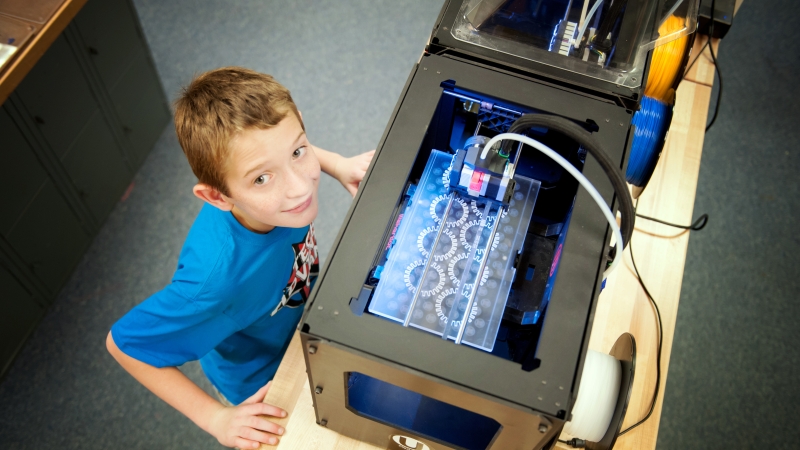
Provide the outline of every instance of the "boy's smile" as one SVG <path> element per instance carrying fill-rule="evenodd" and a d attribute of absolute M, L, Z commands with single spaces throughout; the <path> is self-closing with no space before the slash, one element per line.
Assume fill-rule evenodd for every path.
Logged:
<path fill-rule="evenodd" d="M 226 207 L 215 205 L 223 209 L 228 209 L 243 226 L 254 232 L 265 233 L 277 226 L 297 228 L 309 225 L 316 217 L 318 210 L 318 198 L 317 191 L 320 175 L 320 164 L 297 117 L 290 111 L 277 125 L 268 129 L 249 129 L 239 132 L 229 143 L 230 151 L 226 167 L 226 182 L 231 196 L 220 195 Z"/>

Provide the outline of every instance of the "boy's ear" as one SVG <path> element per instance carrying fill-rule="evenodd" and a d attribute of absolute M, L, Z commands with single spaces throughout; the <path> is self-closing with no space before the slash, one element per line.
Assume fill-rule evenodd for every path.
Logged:
<path fill-rule="evenodd" d="M 197 183 L 193 188 L 194 195 L 200 199 L 224 211 L 231 211 L 234 205 L 228 197 L 223 194 L 217 189 L 207 184 L 201 183 Z"/>

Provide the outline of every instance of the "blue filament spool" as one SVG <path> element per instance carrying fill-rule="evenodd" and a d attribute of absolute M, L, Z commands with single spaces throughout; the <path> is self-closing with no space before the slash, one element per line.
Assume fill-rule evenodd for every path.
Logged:
<path fill-rule="evenodd" d="M 653 173 L 664 145 L 666 135 L 672 116 L 672 106 L 649 97 L 643 97 L 639 110 L 634 115 L 632 122 L 635 128 L 634 136 L 626 174 L 627 181 L 636 186 L 645 187 Z"/>

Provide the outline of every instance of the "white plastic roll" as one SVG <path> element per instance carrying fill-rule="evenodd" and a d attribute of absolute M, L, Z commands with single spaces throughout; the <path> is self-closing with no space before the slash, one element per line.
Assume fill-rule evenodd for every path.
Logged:
<path fill-rule="evenodd" d="M 572 410 L 572 420 L 565 424 L 564 431 L 571 436 L 593 442 L 599 442 L 607 431 L 613 416 L 619 392 L 621 379 L 621 363 L 613 356 L 594 351 L 588 350 L 582 373 L 577 400 Z"/>

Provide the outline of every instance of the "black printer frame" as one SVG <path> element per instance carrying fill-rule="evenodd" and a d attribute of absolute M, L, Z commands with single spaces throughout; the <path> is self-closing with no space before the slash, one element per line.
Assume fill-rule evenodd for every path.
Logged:
<path fill-rule="evenodd" d="M 306 308 L 300 332 L 318 422 L 338 432 L 385 447 L 391 434 L 409 432 L 361 417 L 346 407 L 346 372 L 365 370 L 360 365 L 383 365 L 389 371 L 418 378 L 420 384 L 438 383 L 444 392 L 460 391 L 465 396 L 488 400 L 477 413 L 496 419 L 502 427 L 490 448 L 507 442 L 514 428 L 505 415 L 485 406 L 495 404 L 497 410 L 514 409 L 531 420 L 520 431 L 538 442 L 533 448 L 549 446 L 563 425 L 576 398 L 604 268 L 606 267 L 610 228 L 589 194 L 581 188 L 576 194 L 569 230 L 562 250 L 560 266 L 542 328 L 536 357 L 540 366 L 531 372 L 522 370 L 520 364 L 401 325 L 367 313 L 356 315 L 348 304 L 359 297 L 388 232 L 411 171 L 444 88 L 453 81 L 459 89 L 479 93 L 502 102 L 596 126 L 595 137 L 623 170 L 629 143 L 631 112 L 606 96 L 591 94 L 452 57 L 425 54 L 411 73 L 365 177 L 336 240 Z M 595 185 L 608 204 L 613 205 L 614 192 L 600 166 L 588 156 L 582 173 Z M 341 352 L 352 354 L 346 369 L 341 364 Z M 441 448 L 444 443 L 429 439 L 432 448 Z M 535 424 L 546 425 L 545 433 Z"/>

